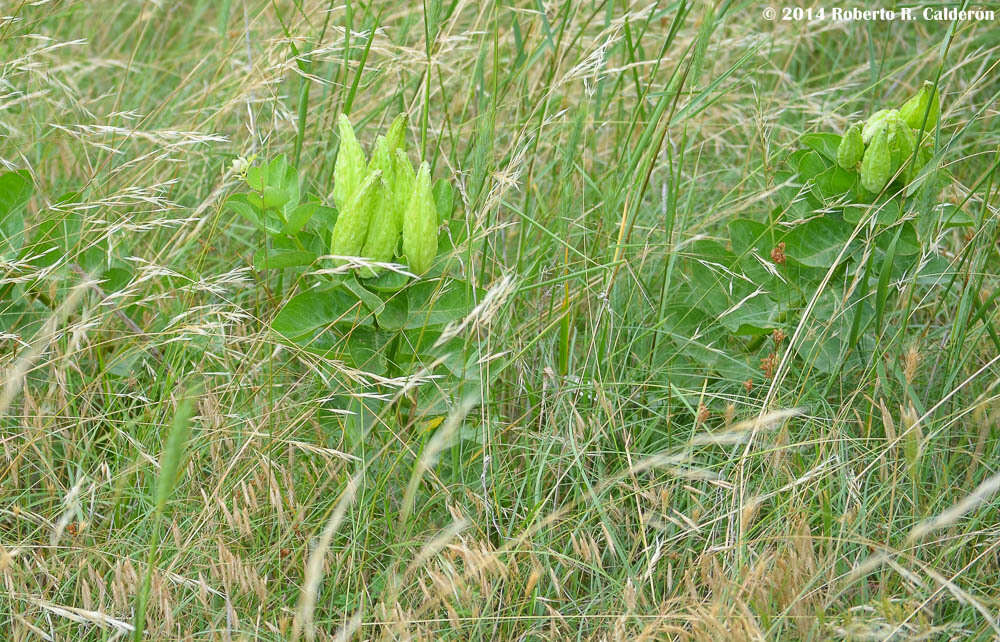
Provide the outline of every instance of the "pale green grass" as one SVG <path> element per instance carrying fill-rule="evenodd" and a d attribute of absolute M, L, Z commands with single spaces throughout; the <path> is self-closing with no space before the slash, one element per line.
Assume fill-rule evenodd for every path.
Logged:
<path fill-rule="evenodd" d="M 6 2 L 0 27 L 0 159 L 36 177 L 28 221 L 36 224 L 65 191 L 82 191 L 83 240 L 51 270 L 0 265 L 1 284 L 22 283 L 24 314 L 6 297 L 0 351 L 0 638 L 112 641 L 143 620 L 147 640 L 341 639 L 530 640 L 551 639 L 992 639 L 1000 630 L 1000 501 L 994 495 L 1000 457 L 997 348 L 998 32 L 984 23 L 891 25 L 767 23 L 753 3 L 719 8 L 671 3 L 303 2 Z M 863 367 L 831 377 L 794 358 L 768 381 L 744 338 L 719 347 L 757 373 L 750 392 L 664 350 L 663 303 L 685 276 L 676 261 L 696 235 L 725 240 L 725 223 L 737 217 L 767 220 L 781 158 L 805 132 L 841 131 L 848 120 L 908 94 L 940 70 L 950 183 L 943 196 L 974 214 L 976 227 L 941 234 L 934 248 L 951 266 L 937 286 L 898 285 Z M 277 343 L 266 327 L 295 279 L 249 269 L 260 234 L 220 206 L 238 182 L 227 170 L 235 156 L 289 154 L 318 195 L 330 196 L 337 115 L 348 111 L 366 145 L 402 110 L 410 114 L 409 136 L 439 176 L 453 176 L 470 240 L 455 261 L 499 302 L 464 331 L 466 349 L 481 365 L 469 382 L 423 382 L 414 413 L 384 413 L 370 395 L 395 395 L 403 382 L 374 385 L 356 372 Z M 69 265 L 101 237 L 135 268 L 132 279 L 91 289 Z M 371 426 L 362 444 L 345 439 L 345 420 Z M 830 319 L 805 319 L 802 330 L 823 334 Z"/>

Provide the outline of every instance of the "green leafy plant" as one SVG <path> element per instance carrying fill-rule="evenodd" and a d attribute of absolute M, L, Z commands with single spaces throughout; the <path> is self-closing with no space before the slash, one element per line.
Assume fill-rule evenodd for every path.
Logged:
<path fill-rule="evenodd" d="M 650 359 L 672 361 L 679 383 L 698 390 L 706 370 L 716 373 L 722 382 L 743 382 L 747 389 L 773 376 L 787 338 L 795 332 L 807 308 L 812 322 L 791 347 L 799 359 L 797 367 L 815 368 L 826 373 L 844 372 L 864 363 L 875 350 L 892 292 L 906 290 L 911 301 L 914 289 L 940 283 L 949 263 L 927 245 L 943 227 L 969 225 L 972 220 L 957 208 L 935 203 L 944 173 L 931 162 L 940 107 L 934 84 L 927 84 L 899 109 L 882 109 L 864 121 L 850 124 L 843 136 L 827 133 L 806 134 L 800 139 L 804 147 L 786 156 L 787 168 L 776 173 L 778 203 L 764 222 L 748 218 L 729 221 L 727 242 L 703 239 L 692 242 L 677 260 L 684 276 L 664 305 L 662 323 L 667 341 L 661 341 Z"/>
<path fill-rule="evenodd" d="M 282 340 L 306 350 L 343 360 L 351 365 L 376 374 L 407 372 L 425 366 L 445 369 L 457 375 L 465 369 L 458 341 L 442 337 L 446 326 L 469 313 L 475 293 L 473 285 L 452 270 L 445 257 L 462 238 L 463 225 L 451 220 L 453 201 L 451 185 L 443 179 L 432 185 L 429 166 L 425 161 L 416 173 L 405 151 L 405 119 L 400 115 L 378 139 L 368 160 L 348 118 L 342 115 L 338 124 L 340 144 L 335 163 L 332 192 L 333 208 L 323 204 L 317 196 L 304 196 L 301 178 L 282 156 L 259 166 L 250 161 L 236 164 L 250 191 L 235 194 L 227 200 L 227 206 L 253 223 L 264 234 L 265 246 L 254 253 L 253 267 L 262 272 L 272 270 L 291 271 L 298 288 L 278 306 L 270 327 Z"/>

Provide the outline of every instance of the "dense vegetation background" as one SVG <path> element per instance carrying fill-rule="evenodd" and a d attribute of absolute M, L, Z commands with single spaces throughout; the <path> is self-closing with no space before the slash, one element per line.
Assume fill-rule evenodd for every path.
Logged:
<path fill-rule="evenodd" d="M 1000 477 L 997 184 L 1000 33 L 995 22 L 768 22 L 756 3 L 505 2 L 131 1 L 3 2 L 0 21 L 0 160 L 9 170 L 28 170 L 35 187 L 23 215 L 27 253 L 0 255 L 0 624 L 4 639 L 101 640 L 129 637 L 143 607 L 148 639 L 236 640 L 335 639 L 991 639 L 1000 632 Z M 282 303 L 304 286 L 296 272 L 253 269 L 264 237 L 223 203 L 241 184 L 231 167 L 235 157 L 290 158 L 308 190 L 329 201 L 340 113 L 348 113 L 367 149 L 398 113 L 407 113 L 410 146 L 457 189 L 452 228 L 462 232 L 447 263 L 480 289 L 457 335 L 460 369 L 370 372 L 283 342 L 268 327 Z M 816 280 L 784 274 L 806 310 L 782 318 L 785 337 L 742 331 L 717 311 L 688 316 L 724 279 L 704 248 L 732 251 L 737 220 L 787 226 L 818 213 L 789 206 L 788 157 L 809 133 L 839 132 L 874 109 L 903 102 L 927 79 L 938 81 L 943 105 L 936 158 L 943 176 L 939 199 L 905 213 L 924 224 L 911 254 L 920 268 L 888 273 L 861 308 L 850 285 L 862 262 L 835 267 L 843 238 L 814 236 Z M 883 227 L 858 223 L 851 247 L 862 257 L 888 252 Z M 960 210 L 961 226 L 933 217 Z M 829 291 L 830 305 L 804 306 Z"/>

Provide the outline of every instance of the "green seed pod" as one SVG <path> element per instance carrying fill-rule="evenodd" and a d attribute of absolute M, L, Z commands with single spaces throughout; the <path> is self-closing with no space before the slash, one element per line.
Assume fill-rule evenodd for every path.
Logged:
<path fill-rule="evenodd" d="M 381 172 L 381 178 L 376 182 L 371 196 L 372 210 L 368 232 L 362 252 L 363 256 L 379 262 L 386 262 L 392 260 L 401 229 L 401 222 L 396 212 L 392 189 L 395 183 L 393 170 L 395 163 L 389 153 L 389 145 L 385 137 L 378 137 L 368 172 Z M 363 270 L 361 276 L 366 277 L 376 276 L 381 270 L 375 268 Z"/>
<path fill-rule="evenodd" d="M 940 100 L 938 91 L 932 82 L 925 81 L 918 93 L 909 99 L 899 110 L 901 118 L 914 130 L 920 130 L 922 124 L 924 131 L 933 131 L 937 124 L 940 113 Z M 924 122 L 926 112 L 926 124 Z"/>
<path fill-rule="evenodd" d="M 861 185 L 870 192 L 879 193 L 885 186 L 892 173 L 891 159 L 886 128 L 882 127 L 878 130 L 863 157 L 860 175 Z"/>
<path fill-rule="evenodd" d="M 333 196 L 336 207 L 341 211 L 350 201 L 354 194 L 360 187 L 366 172 L 364 153 L 357 140 L 353 127 L 346 115 L 341 114 L 338 123 L 340 138 L 340 145 L 335 163 Z"/>
<path fill-rule="evenodd" d="M 847 130 L 843 136 L 837 150 L 837 159 L 838 165 L 844 169 L 853 170 L 862 159 L 864 152 L 864 145 L 861 132 L 861 123 L 856 123 Z"/>
<path fill-rule="evenodd" d="M 910 158 L 915 148 L 916 140 L 914 133 L 907 124 L 900 119 L 896 119 L 888 123 L 887 131 L 891 160 L 891 176 L 894 176 L 897 172 Z"/>
<path fill-rule="evenodd" d="M 429 269 L 437 253 L 437 216 L 432 193 L 429 164 L 423 162 L 417 175 L 413 192 L 403 218 L 402 240 L 404 253 L 407 258 L 410 270 L 416 274 L 422 274 Z"/>
<path fill-rule="evenodd" d="M 401 149 L 404 142 L 405 132 L 405 128 L 407 120 L 405 114 L 400 114 L 392 122 L 387 132 L 386 137 L 388 148 L 389 157 L 394 159 L 396 150 Z"/>
<path fill-rule="evenodd" d="M 891 120 L 898 117 L 898 110 L 894 109 L 884 109 L 873 113 L 865 123 L 862 130 L 862 137 L 864 144 L 868 145 L 874 137 L 877 131 L 885 127 L 888 120 Z"/>
<path fill-rule="evenodd" d="M 394 184 L 392 189 L 394 209 L 401 230 L 405 213 L 412 197 L 416 178 L 414 170 L 408 157 L 402 149 L 398 149 L 395 154 L 393 172 L 394 170 Z"/>
<path fill-rule="evenodd" d="M 372 207 L 375 201 L 372 197 L 375 185 L 380 181 L 381 173 L 376 171 L 368 174 L 360 186 L 343 208 L 339 208 L 338 216 L 331 235 L 331 254 L 342 256 L 360 256 L 366 239 L 370 223 Z M 336 265 L 341 265 L 346 262 L 342 260 L 335 260 Z"/>

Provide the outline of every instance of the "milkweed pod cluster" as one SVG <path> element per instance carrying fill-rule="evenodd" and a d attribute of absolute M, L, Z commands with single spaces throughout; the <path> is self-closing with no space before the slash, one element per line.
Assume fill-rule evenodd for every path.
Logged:
<path fill-rule="evenodd" d="M 347 117 L 342 115 L 338 124 L 341 142 L 335 164 L 333 198 L 339 213 L 331 235 L 331 254 L 338 256 L 355 256 L 382 263 L 404 258 L 411 272 L 420 275 L 429 269 L 437 253 L 438 243 L 438 223 L 434 197 L 432 192 L 429 166 L 425 161 L 416 174 L 404 148 L 406 118 L 399 116 L 393 121 L 385 135 L 377 139 L 370 161 L 366 163 L 364 153 L 356 138 L 353 127 Z M 364 278 L 376 276 L 380 271 L 377 267 L 366 267 L 358 274 Z"/>
<path fill-rule="evenodd" d="M 935 128 L 940 114 L 939 94 L 933 83 L 925 82 L 919 91 L 898 109 L 891 108 L 875 111 L 865 122 L 852 124 L 842 137 L 837 150 L 837 162 L 843 169 L 859 171 L 861 185 L 869 192 L 880 193 L 893 178 L 901 178 L 904 184 L 912 181 L 931 158 L 930 137 L 927 133 Z M 921 128 L 925 135 L 918 141 Z"/>

